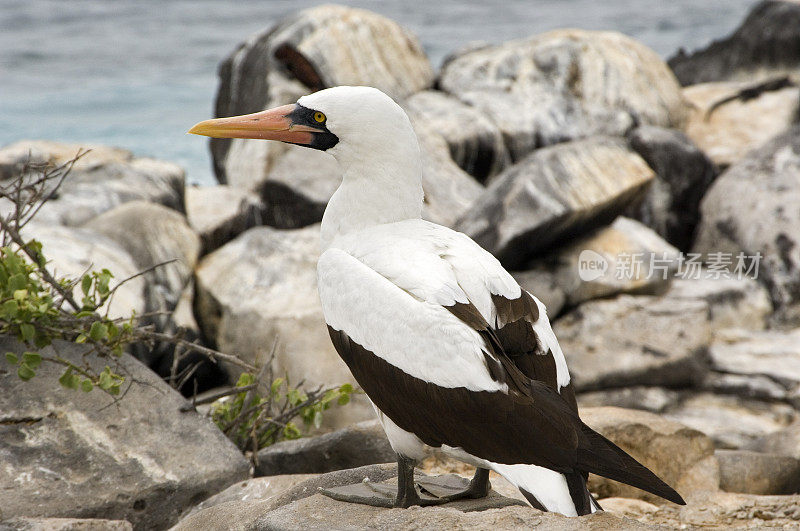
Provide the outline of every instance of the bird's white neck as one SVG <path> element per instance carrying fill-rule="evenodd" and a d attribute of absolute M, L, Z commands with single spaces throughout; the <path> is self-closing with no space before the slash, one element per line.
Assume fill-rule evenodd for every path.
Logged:
<path fill-rule="evenodd" d="M 422 170 L 418 143 L 414 137 L 412 141 L 391 145 L 391 149 L 382 149 L 378 152 L 372 151 L 339 153 L 335 154 L 343 173 L 342 183 L 330 199 L 323 216 L 321 230 L 321 246 L 323 251 L 332 245 L 337 237 L 376 225 L 411 219 L 420 219 L 422 210 L 423 194 L 421 179 Z"/>

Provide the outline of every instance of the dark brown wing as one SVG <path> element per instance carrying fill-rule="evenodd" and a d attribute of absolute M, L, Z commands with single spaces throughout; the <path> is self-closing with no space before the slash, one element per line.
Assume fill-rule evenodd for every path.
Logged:
<path fill-rule="evenodd" d="M 537 303 L 524 289 L 516 300 L 497 295 L 492 295 L 492 300 L 498 313 L 495 323 L 488 323 L 474 305 L 461 303 L 446 307 L 450 312 L 483 335 L 490 351 L 486 360 L 496 381 L 506 381 L 508 371 L 503 368 L 503 356 L 515 366 L 518 371 L 528 379 L 541 382 L 559 393 L 576 414 L 578 410 L 574 391 L 571 384 L 559 389 L 557 383 L 557 371 L 554 355 L 549 348 L 545 348 L 532 326 L 541 318 Z"/>

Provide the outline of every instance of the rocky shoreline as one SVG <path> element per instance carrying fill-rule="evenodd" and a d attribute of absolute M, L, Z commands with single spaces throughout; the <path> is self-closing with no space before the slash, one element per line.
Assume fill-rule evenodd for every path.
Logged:
<path fill-rule="evenodd" d="M 561 29 L 518 41 L 456 51 L 436 73 L 415 36 L 389 19 L 363 10 L 328 5 L 302 11 L 240 45 L 220 66 L 216 115 L 245 114 L 292 101 L 313 90 L 343 84 L 373 85 L 395 97 L 410 115 L 424 155 L 425 218 L 465 232 L 498 257 L 545 304 L 570 367 L 584 420 L 670 482 L 689 502 L 681 508 L 601 477 L 589 481 L 607 512 L 571 520 L 514 505 L 520 495 L 499 477 L 491 478 L 496 492 L 485 505 L 396 510 L 349 506 L 318 495 L 317 488 L 354 480 L 392 481 L 393 455 L 363 395 L 326 415 L 320 435 L 262 449 L 255 469 L 204 415 L 185 407 L 188 402 L 158 378 L 170 370 L 170 348 L 137 348 L 123 359 L 135 378 L 130 395 L 113 407 L 102 393 L 79 394 L 51 385 L 58 375 L 44 372 L 26 384 L 0 363 L 0 529 L 382 529 L 395 527 L 597 529 L 797 527 L 800 514 L 800 210 L 800 51 L 800 4 L 790 0 L 761 1 L 735 33 L 690 56 L 683 51 L 667 62 L 639 43 L 617 33 Z M 61 164 L 82 148 L 92 148 L 24 233 L 41 241 L 55 271 L 78 276 L 90 266 L 110 268 L 119 280 L 168 260 L 177 260 L 126 283 L 116 294 L 109 315 L 162 312 L 151 321 L 160 331 L 178 331 L 252 363 L 264 363 L 278 337 L 273 371 L 312 387 L 353 381 L 329 341 L 316 291 L 319 219 L 338 182 L 338 170 L 327 154 L 251 140 L 211 140 L 217 187 L 187 187 L 182 169 L 168 162 L 136 157 L 120 148 L 25 140 L 0 149 L 0 180 L 21 179 L 26 163 Z M 236 368 L 206 364 L 196 376 L 201 390 L 234 384 Z M 470 474 L 459 464 L 433 459 L 423 469 L 428 473 Z M 63 357 L 81 357 L 74 344 L 48 346 Z M 0 337 L 4 351 L 22 350 L 14 341 Z"/>

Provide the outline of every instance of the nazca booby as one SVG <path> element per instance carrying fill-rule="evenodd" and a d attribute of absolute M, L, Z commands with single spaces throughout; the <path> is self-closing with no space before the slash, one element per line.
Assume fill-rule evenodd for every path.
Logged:
<path fill-rule="evenodd" d="M 328 88 L 301 98 L 296 103 L 244 116 L 207 120 L 194 126 L 189 132 L 219 138 L 253 138 L 284 141 L 325 151 L 337 159 L 344 178 L 324 211 L 321 228 L 321 255 L 318 262 L 318 290 L 333 345 L 373 404 L 393 449 L 398 453 L 398 486 L 396 496 L 378 492 L 372 498 L 341 492 L 327 492 L 340 499 L 384 506 L 433 505 L 466 496 L 483 497 L 489 492 L 489 470 L 495 471 L 516 485 L 533 507 L 574 517 L 601 509 L 585 485 L 590 472 L 644 489 L 676 503 L 684 503 L 680 495 L 633 458 L 580 420 L 565 358 L 550 325 L 544 304 L 523 289 L 491 254 L 463 234 L 421 219 L 423 199 L 420 147 L 404 109 L 374 87 L 340 87 Z M 432 496 L 433 482 L 421 492 L 413 477 L 414 466 L 432 447 L 478 468 L 474 478 L 462 492 Z"/>

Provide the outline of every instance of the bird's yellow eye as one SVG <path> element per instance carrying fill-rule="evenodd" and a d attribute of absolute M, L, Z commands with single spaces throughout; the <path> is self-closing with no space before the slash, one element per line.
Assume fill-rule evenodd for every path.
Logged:
<path fill-rule="evenodd" d="M 326 117 L 324 113 L 318 111 L 314 113 L 314 120 L 319 123 L 323 123 L 326 119 Z"/>

